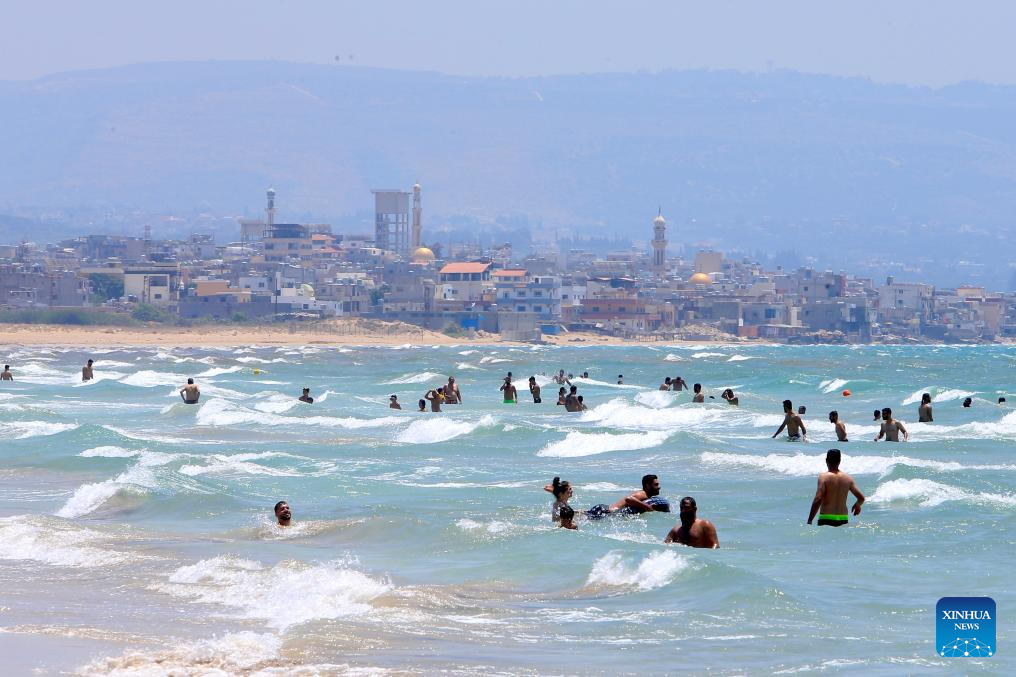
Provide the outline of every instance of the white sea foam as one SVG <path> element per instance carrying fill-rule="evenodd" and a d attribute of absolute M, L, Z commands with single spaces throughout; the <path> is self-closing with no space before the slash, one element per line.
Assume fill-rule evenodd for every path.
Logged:
<path fill-rule="evenodd" d="M 669 353 L 663 358 L 665 362 L 666 361 L 671 362 L 684 361 L 684 358 L 674 354 Z"/>
<path fill-rule="evenodd" d="M 156 486 L 154 475 L 146 465 L 139 463 L 112 479 L 100 482 L 83 484 L 76 489 L 74 493 L 55 514 L 59 517 L 76 518 L 92 513 L 114 497 L 124 497 L 130 495 L 143 495 Z"/>
<path fill-rule="evenodd" d="M 608 482 L 595 482 L 582 485 L 581 489 L 588 491 L 632 491 L 632 487 L 627 487 Z"/>
<path fill-rule="evenodd" d="M 751 356 L 747 356 L 736 354 L 732 356 L 726 361 L 731 362 L 737 362 L 750 360 L 758 358 Z"/>
<path fill-rule="evenodd" d="M 818 385 L 822 392 L 827 394 L 835 392 L 839 390 L 849 383 L 849 380 L 843 379 L 834 379 L 830 380 L 824 380 Z"/>
<path fill-rule="evenodd" d="M 932 386 L 927 388 L 921 389 L 916 391 L 902 401 L 903 406 L 919 403 L 924 393 L 928 393 L 932 395 L 932 402 L 935 403 L 963 399 L 977 395 L 977 391 L 967 391 L 959 389 L 944 389 Z"/>
<path fill-rule="evenodd" d="M 302 675 L 323 674 L 313 665 L 290 665 L 280 662 L 280 653 L 283 641 L 278 635 L 269 633 L 261 634 L 246 631 L 226 634 L 221 637 L 186 642 L 174 647 L 146 651 L 131 649 L 119 656 L 98 658 L 77 669 L 74 674 L 90 677 L 108 676 L 123 677 L 164 677 L 168 676 L 215 677 L 230 675 L 258 675 L 262 677 L 285 674 Z M 321 666 L 326 674 L 340 674 L 338 670 L 341 666 Z M 369 677 L 366 672 L 361 677 Z"/>
<path fill-rule="evenodd" d="M 35 437 L 53 435 L 77 428 L 77 424 L 67 423 L 58 423 L 42 421 L 11 421 L 9 422 L 0 422 L 0 439 L 25 439 Z"/>
<path fill-rule="evenodd" d="M 471 364 L 466 362 L 461 362 L 456 365 L 456 370 L 462 371 L 463 370 L 482 370 L 482 368 Z"/>
<path fill-rule="evenodd" d="M 90 448 L 83 451 L 78 455 L 82 457 L 105 457 L 112 458 L 133 457 L 139 455 L 140 451 L 126 449 L 122 447 L 109 445 Z"/>
<path fill-rule="evenodd" d="M 669 391 L 653 390 L 636 393 L 634 400 L 638 403 L 656 409 L 661 409 L 669 406 L 678 401 L 678 393 Z"/>
<path fill-rule="evenodd" d="M 472 349 L 468 349 L 470 350 L 459 351 L 458 354 L 464 356 L 466 356 L 477 353 L 479 351 Z"/>
<path fill-rule="evenodd" d="M 791 455 L 771 454 L 765 456 L 711 452 L 705 452 L 700 455 L 700 460 L 704 465 L 726 467 L 760 468 L 792 476 L 811 476 L 826 471 L 824 453 L 817 453 L 813 455 L 799 453 Z M 841 465 L 843 470 L 852 474 L 874 474 L 883 475 L 891 471 L 897 466 L 905 466 L 928 469 L 939 472 L 953 472 L 978 470 L 1016 471 L 1016 465 L 967 465 L 955 462 L 930 460 L 903 456 L 858 456 L 843 454 Z"/>
<path fill-rule="evenodd" d="M 213 399 L 201 405 L 195 420 L 198 425 L 219 427 L 238 426 L 247 424 L 277 426 L 294 426 L 309 425 L 352 429 L 389 426 L 403 421 L 401 417 L 391 416 L 368 419 L 330 417 L 326 416 L 290 417 L 248 409 L 236 403 L 220 399 Z"/>
<path fill-rule="evenodd" d="M 180 597 L 203 603 L 219 604 L 237 609 L 242 617 L 261 619 L 269 626 L 282 631 L 294 625 L 315 619 L 330 619 L 365 613 L 371 610 L 370 602 L 391 589 L 390 583 L 372 578 L 352 568 L 350 560 L 336 560 L 315 564 L 286 560 L 269 568 L 258 562 L 231 556 L 219 556 L 179 568 L 164 583 L 156 584 L 155 589 Z"/>
<path fill-rule="evenodd" d="M 465 531 L 482 531 L 491 534 L 500 534 L 508 531 L 512 529 L 513 525 L 509 522 L 494 520 L 485 523 L 476 521 L 468 518 L 464 518 L 456 521 L 456 526 Z"/>
<path fill-rule="evenodd" d="M 690 357 L 698 359 L 710 357 L 725 357 L 725 354 L 721 353 L 713 352 L 697 352 Z"/>
<path fill-rule="evenodd" d="M 621 398 L 616 398 L 580 414 L 579 421 L 596 423 L 602 426 L 626 429 L 659 430 L 673 430 L 695 428 L 705 423 L 722 420 L 732 408 L 722 409 L 702 406 L 674 407 L 655 409 L 631 405 Z"/>
<path fill-rule="evenodd" d="M 604 587 L 625 588 L 644 591 L 660 588 L 669 584 L 682 572 L 691 566 L 690 562 L 684 557 L 670 550 L 661 550 L 650 553 L 636 564 L 626 561 L 620 552 L 612 551 L 601 557 L 594 563 L 587 580 L 587 585 L 593 587 Z"/>
<path fill-rule="evenodd" d="M 895 479 L 880 485 L 869 499 L 872 503 L 916 502 L 922 507 L 932 507 L 948 501 L 963 501 L 996 508 L 1009 509 L 1016 508 L 1016 494 L 1000 494 L 969 491 L 950 485 L 925 479 Z"/>
<path fill-rule="evenodd" d="M 96 545 L 109 538 L 97 531 L 77 527 L 52 518 L 35 515 L 17 515 L 0 519 L 0 560 L 29 560 L 52 565 L 84 568 L 117 565 L 132 559 L 129 555 Z"/>
<path fill-rule="evenodd" d="M 472 422 L 451 420 L 437 417 L 428 417 L 427 419 L 414 421 L 396 437 L 396 441 L 400 443 L 415 444 L 428 444 L 442 442 L 469 434 L 480 427 L 488 427 L 494 425 L 496 421 L 493 416 L 487 414 Z"/>
<path fill-rule="evenodd" d="M 239 366 L 233 366 L 231 367 L 214 367 L 195 375 L 198 378 L 208 378 L 221 375 L 239 372 L 246 368 Z"/>
<path fill-rule="evenodd" d="M 289 454 L 278 452 L 262 452 L 260 453 L 245 453 L 229 455 L 216 454 L 206 457 L 206 463 L 202 465 L 194 464 L 187 464 L 180 467 L 179 472 L 184 475 L 195 476 L 207 474 L 222 475 L 258 475 L 280 477 L 291 477 L 302 476 L 303 473 L 289 469 L 271 467 L 254 462 L 263 459 L 284 457 L 298 460 L 302 458 Z"/>
<path fill-rule="evenodd" d="M 590 378 L 575 377 L 571 379 L 572 383 L 578 386 L 584 385 L 602 387 L 622 389 L 637 389 L 641 390 L 645 388 L 639 385 L 610 383 Z"/>
<path fill-rule="evenodd" d="M 398 378 L 381 383 L 385 385 L 415 384 L 438 380 L 445 380 L 445 376 L 433 372 L 426 371 L 418 373 L 408 374 Z"/>
<path fill-rule="evenodd" d="M 651 432 L 620 434 L 598 433 L 591 434 L 576 432 L 569 433 L 564 440 L 550 443 L 537 452 L 536 456 L 549 457 L 580 457 L 600 454 L 613 451 L 636 450 L 654 447 L 663 443 L 669 436 L 665 431 L 649 431 Z"/>
<path fill-rule="evenodd" d="M 153 387 L 169 385 L 173 385 L 181 382 L 184 378 L 176 374 L 164 372 L 159 372 L 151 370 L 143 370 L 123 377 L 118 381 L 124 384 L 140 387 Z"/>
<path fill-rule="evenodd" d="M 242 357 L 233 358 L 237 361 L 246 364 L 251 364 L 255 363 L 262 364 L 285 363 L 291 363 L 291 361 L 284 358 L 274 358 L 270 359 L 246 356 Z"/>

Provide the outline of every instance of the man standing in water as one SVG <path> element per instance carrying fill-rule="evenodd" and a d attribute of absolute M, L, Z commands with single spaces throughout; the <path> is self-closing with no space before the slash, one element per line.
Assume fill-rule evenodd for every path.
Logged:
<path fill-rule="evenodd" d="M 851 476 L 840 471 L 841 452 L 837 449 L 830 449 L 826 455 L 827 472 L 821 473 L 818 479 L 818 487 L 812 503 L 807 523 L 812 524 L 817 513 L 819 518 L 818 526 L 841 526 L 848 523 L 847 502 L 847 494 L 852 493 L 857 499 L 851 511 L 855 517 L 861 514 L 861 506 L 865 499 Z"/>
<path fill-rule="evenodd" d="M 708 548 L 715 549 L 720 547 L 715 526 L 711 521 L 697 518 L 697 505 L 693 497 L 684 497 L 679 504 L 679 510 L 680 524 L 675 526 L 665 538 L 664 543 L 677 543 L 696 548 Z"/>
<path fill-rule="evenodd" d="M 793 411 L 792 400 L 783 400 L 783 407 L 785 416 L 784 420 L 772 437 L 775 438 L 786 428 L 790 441 L 798 441 L 807 435 L 806 428 L 800 416 Z"/>
<path fill-rule="evenodd" d="M 704 396 L 702 392 L 702 387 L 700 383 L 695 383 L 693 387 L 693 392 L 692 403 L 704 403 Z"/>
<path fill-rule="evenodd" d="M 842 442 L 847 442 L 848 440 L 845 425 L 839 418 L 838 412 L 834 410 L 829 413 L 829 420 L 834 426 L 837 437 L 837 441 Z"/>
<path fill-rule="evenodd" d="M 275 505 L 274 512 L 278 525 L 282 527 L 287 527 L 291 525 L 292 513 L 290 507 L 286 501 L 280 501 Z"/>
<path fill-rule="evenodd" d="M 425 399 L 431 403 L 431 412 L 441 412 L 441 404 L 444 400 L 443 387 L 436 388 L 436 390 L 432 389 L 425 394 Z"/>
<path fill-rule="evenodd" d="M 88 358 L 86 365 L 82 369 L 82 381 L 88 381 L 94 379 L 93 368 L 93 360 Z"/>
<path fill-rule="evenodd" d="M 447 385 L 444 389 L 445 401 L 448 404 L 461 404 L 462 402 L 461 392 L 456 382 L 454 377 L 449 377 Z"/>
<path fill-rule="evenodd" d="M 536 382 L 535 376 L 531 376 L 528 383 L 529 387 L 533 400 L 533 402 L 538 404 L 542 402 L 541 395 L 541 390 L 540 386 Z"/>
<path fill-rule="evenodd" d="M 310 404 L 314 403 L 314 398 L 310 394 L 310 388 L 305 386 L 302 390 L 302 395 L 298 399 L 302 402 Z"/>
<path fill-rule="evenodd" d="M 685 380 L 681 376 L 677 376 L 671 380 L 671 390 L 675 391 L 688 390 L 688 386 Z"/>
<path fill-rule="evenodd" d="M 389 408 L 394 409 L 400 410 L 402 409 L 397 399 L 397 395 L 393 394 L 389 397 L 390 401 Z"/>
<path fill-rule="evenodd" d="M 3 372 L 0 372 L 0 380 L 9 381 L 14 381 L 13 376 L 10 370 L 10 365 L 4 365 Z"/>
<path fill-rule="evenodd" d="M 659 386 L 658 390 L 663 391 L 670 391 L 671 387 L 671 382 L 672 382 L 670 377 L 665 377 L 664 382 Z"/>
<path fill-rule="evenodd" d="M 664 512 L 670 512 L 670 505 L 666 498 L 660 496 L 661 484 L 656 474 L 647 474 L 641 479 L 642 489 L 622 499 L 609 507 L 611 512 L 623 509 L 630 513 L 642 513 L 655 511 Z"/>
<path fill-rule="evenodd" d="M 922 396 L 921 403 L 919 407 L 919 422 L 925 423 L 926 422 L 933 422 L 933 413 L 931 401 L 932 401 L 931 397 L 929 393 L 924 393 Z"/>
<path fill-rule="evenodd" d="M 513 404 L 517 403 L 517 392 L 516 388 L 512 383 L 510 376 L 506 376 L 500 389 L 503 393 L 503 403 L 508 404 Z"/>
<path fill-rule="evenodd" d="M 886 441 L 899 442 L 899 433 L 902 432 L 904 437 L 904 441 L 909 440 L 909 435 L 904 425 L 899 421 L 892 418 L 892 412 L 890 408 L 883 408 L 881 414 L 883 421 L 879 433 L 874 439 L 876 442 L 885 437 Z"/>
<path fill-rule="evenodd" d="M 188 378 L 186 385 L 179 390 L 179 393 L 185 404 L 197 404 L 200 397 L 200 391 L 198 387 L 194 382 L 193 378 Z"/>

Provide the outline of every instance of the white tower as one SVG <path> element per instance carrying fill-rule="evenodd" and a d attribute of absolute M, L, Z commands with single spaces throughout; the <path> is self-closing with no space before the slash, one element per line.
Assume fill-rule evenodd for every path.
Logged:
<path fill-rule="evenodd" d="M 413 187 L 413 202 L 412 225 L 412 243 L 411 247 L 413 251 L 422 246 L 421 240 L 422 232 L 422 217 L 421 194 L 421 185 L 417 182 Z"/>
<path fill-rule="evenodd" d="M 267 230 L 271 230 L 274 225 L 275 211 L 275 199 L 276 193 L 273 188 L 269 188 L 267 192 L 267 203 L 266 214 Z"/>
<path fill-rule="evenodd" d="M 654 237 L 652 241 L 653 257 L 652 270 L 656 275 L 661 277 L 665 275 L 667 269 L 666 258 L 666 249 L 667 245 L 666 234 L 666 221 L 662 215 L 662 209 L 661 207 L 658 215 L 653 222 Z"/>

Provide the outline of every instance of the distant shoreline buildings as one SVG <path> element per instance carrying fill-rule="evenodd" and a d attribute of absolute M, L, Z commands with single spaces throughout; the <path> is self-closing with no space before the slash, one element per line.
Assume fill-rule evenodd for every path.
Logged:
<path fill-rule="evenodd" d="M 105 313 L 131 313 L 141 306 L 154 306 L 169 318 L 227 320 L 288 319 L 360 316 L 399 321 L 447 332 L 494 331 L 511 340 L 539 340 L 541 335 L 583 330 L 640 340 L 742 338 L 808 343 L 854 343 L 916 341 L 977 342 L 1016 339 L 1016 297 L 973 286 L 944 289 L 917 282 L 872 279 L 808 268 L 767 270 L 749 259 L 729 260 L 719 251 L 699 251 L 690 259 L 668 256 L 667 221 L 661 209 L 646 229 L 649 247 L 598 255 L 582 249 L 563 249 L 552 243 L 516 258 L 510 244 L 480 249 L 435 242 L 425 244 L 421 185 L 408 190 L 374 189 L 374 233 L 334 233 L 330 225 L 277 222 L 276 191 L 268 188 L 264 218 L 238 220 L 238 240 L 219 246 L 211 235 L 193 235 L 185 240 L 155 240 L 147 227 L 144 238 L 91 234 L 40 247 L 30 243 L 0 244 L 0 310 L 72 308 Z"/>

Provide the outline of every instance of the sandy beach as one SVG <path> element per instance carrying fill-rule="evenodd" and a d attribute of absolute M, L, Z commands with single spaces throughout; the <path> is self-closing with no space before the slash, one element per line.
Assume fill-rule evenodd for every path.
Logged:
<path fill-rule="evenodd" d="M 408 343 L 423 345 L 473 344 L 477 345 L 510 344 L 498 335 L 481 332 L 475 336 L 451 336 L 407 324 L 369 320 L 333 320 L 289 325 L 238 326 L 230 325 L 191 327 L 154 326 L 146 327 L 73 326 L 65 325 L 0 325 L 0 344 L 34 346 L 130 346 L 161 345 L 171 346 L 296 345 L 318 344 L 335 345 L 400 345 Z M 628 339 L 581 332 L 574 332 L 555 336 L 544 335 L 544 342 L 557 345 L 631 345 L 640 343 Z M 737 339 L 733 336 L 728 340 L 694 340 L 687 343 L 707 345 L 737 343 Z M 666 343 L 681 343 L 667 338 Z"/>

